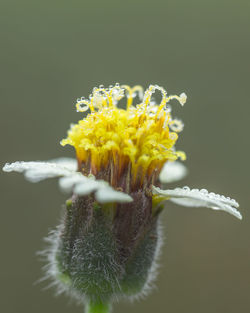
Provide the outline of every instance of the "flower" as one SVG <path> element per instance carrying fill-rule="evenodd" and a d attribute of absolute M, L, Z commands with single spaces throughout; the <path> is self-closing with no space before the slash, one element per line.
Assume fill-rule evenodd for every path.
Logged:
<path fill-rule="evenodd" d="M 77 124 L 72 126 L 68 133 L 68 137 L 61 142 L 62 145 L 72 145 L 75 149 L 78 162 L 78 168 L 83 174 L 87 175 L 91 174 L 97 177 L 104 179 L 109 182 L 112 187 L 119 187 L 128 193 L 132 190 L 137 190 L 143 186 L 150 186 L 153 181 L 157 179 L 162 167 L 167 160 L 173 161 L 180 157 L 185 160 L 185 153 L 177 151 L 173 148 L 178 137 L 177 133 L 178 127 L 180 122 L 172 119 L 169 111 L 166 107 L 167 102 L 172 98 L 178 99 L 181 103 L 185 103 L 186 95 L 167 97 L 164 89 L 158 86 L 151 85 L 145 94 L 142 103 L 135 107 L 132 105 L 133 95 L 136 91 L 142 92 L 141 87 L 136 85 L 133 89 L 127 86 L 121 87 L 118 85 L 109 89 L 99 88 L 93 89 L 93 95 L 90 96 L 90 100 L 80 99 L 77 103 L 77 110 L 81 112 L 90 109 L 91 113 Z M 162 101 L 159 107 L 150 101 L 151 96 L 157 89 L 161 91 L 162 95 Z M 116 104 L 119 99 L 123 97 L 124 89 L 127 91 L 128 99 L 126 110 L 119 109 Z M 176 128 L 175 132 L 170 130 L 171 127 Z"/>
<path fill-rule="evenodd" d="M 88 115 L 70 128 L 67 138 L 62 140 L 60 144 L 74 146 L 77 159 L 61 158 L 45 162 L 17 162 L 5 165 L 3 170 L 7 172 L 24 172 L 26 178 L 33 183 L 48 178 L 59 177 L 59 185 L 62 190 L 71 193 L 72 197 L 66 204 L 65 217 L 61 225 L 51 238 L 52 244 L 48 254 L 50 264 L 48 275 L 53 277 L 63 291 L 68 291 L 79 298 L 84 297 L 89 304 L 96 305 L 110 302 L 119 297 L 140 295 L 147 290 L 155 274 L 155 261 L 158 255 L 161 239 L 158 216 L 169 201 L 185 206 L 196 207 L 205 207 L 228 212 L 241 220 L 241 214 L 237 209 L 239 205 L 235 200 L 217 194 L 211 193 L 204 189 L 191 189 L 187 187 L 162 190 L 161 185 L 182 179 L 187 173 L 186 167 L 177 159 L 185 160 L 185 153 L 174 148 L 179 134 L 183 129 L 183 124 L 180 120 L 172 118 L 169 101 L 176 98 L 182 106 L 188 97 L 183 93 L 179 96 L 168 96 L 166 91 L 157 85 L 150 85 L 144 94 L 141 86 L 130 87 L 117 84 L 115 86 L 94 88 L 89 98 L 78 99 L 76 106 L 78 112 L 91 111 Z M 126 109 L 118 108 L 118 102 L 126 95 L 127 100 Z M 159 106 L 153 98 L 155 91 L 160 91 L 162 98 Z M 137 96 L 141 102 L 134 107 L 133 101 Z"/>

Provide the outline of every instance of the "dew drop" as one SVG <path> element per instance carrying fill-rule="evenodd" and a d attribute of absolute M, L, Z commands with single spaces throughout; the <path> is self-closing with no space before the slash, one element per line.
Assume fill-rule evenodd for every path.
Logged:
<path fill-rule="evenodd" d="M 208 194 L 208 191 L 205 189 L 201 189 L 200 191 L 204 194 Z"/>

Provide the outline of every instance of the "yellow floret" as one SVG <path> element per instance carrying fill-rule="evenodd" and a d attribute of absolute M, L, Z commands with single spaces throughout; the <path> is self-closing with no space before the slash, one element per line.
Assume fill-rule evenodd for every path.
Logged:
<path fill-rule="evenodd" d="M 129 167 L 132 181 L 137 181 L 141 185 L 146 174 L 150 178 L 159 172 L 163 165 L 168 160 L 175 160 L 179 157 L 185 160 L 185 154 L 174 150 L 175 143 L 178 138 L 177 132 L 170 131 L 171 125 L 175 122 L 171 117 L 170 111 L 166 105 L 169 100 L 173 98 L 178 99 L 182 105 L 186 99 L 185 94 L 167 97 L 166 92 L 163 88 L 151 85 L 146 91 L 141 103 L 133 107 L 133 99 L 138 92 L 140 97 L 144 95 L 142 87 L 138 86 L 131 88 L 128 86 L 121 86 L 117 85 L 108 89 L 101 88 L 95 88 L 89 100 L 79 99 L 76 105 L 78 111 L 83 112 L 90 109 L 91 111 L 87 116 L 71 127 L 68 133 L 68 137 L 60 142 L 63 146 L 67 144 L 71 145 L 75 148 L 80 170 L 96 175 L 100 172 L 110 169 L 113 175 L 120 177 Z M 151 96 L 157 89 L 161 91 L 162 95 L 162 100 L 159 106 L 151 101 Z M 127 96 L 127 105 L 126 109 L 118 108 L 117 103 L 124 95 L 124 91 Z M 178 126 L 181 121 L 176 121 Z"/>

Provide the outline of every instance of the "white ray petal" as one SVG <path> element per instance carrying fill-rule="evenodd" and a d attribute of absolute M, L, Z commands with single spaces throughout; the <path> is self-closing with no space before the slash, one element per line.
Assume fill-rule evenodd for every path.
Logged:
<path fill-rule="evenodd" d="M 159 176 L 159 179 L 161 183 L 169 183 L 177 181 L 183 179 L 187 174 L 187 168 L 180 162 L 176 161 L 174 162 L 167 162 L 165 163 L 161 172 Z"/>
<path fill-rule="evenodd" d="M 45 179 L 60 176 L 68 176 L 75 172 L 66 167 L 62 164 L 58 163 L 53 163 L 49 161 L 43 162 L 37 161 L 27 162 L 19 161 L 10 164 L 8 163 L 3 167 L 3 171 L 7 172 L 11 172 L 13 171 L 21 173 L 24 173 L 26 179 L 32 182 L 38 182 Z"/>
<path fill-rule="evenodd" d="M 85 196 L 95 192 L 95 197 L 97 201 L 101 203 L 114 202 L 120 202 L 120 203 L 133 201 L 133 199 L 128 195 L 122 192 L 117 191 L 110 187 L 108 183 L 102 180 L 97 180 L 93 177 L 86 177 L 79 173 L 68 177 L 64 177 L 59 180 L 59 184 L 62 190 L 69 192 L 73 190 L 74 193 L 80 196 Z"/>
<path fill-rule="evenodd" d="M 95 192 L 95 197 L 98 202 L 102 203 L 117 202 L 121 203 L 128 202 L 132 202 L 133 200 L 133 198 L 129 196 L 129 195 L 119 191 L 117 191 L 112 188 L 108 186 L 107 187 L 98 189 L 96 193 Z"/>
<path fill-rule="evenodd" d="M 65 157 L 61 157 L 61 158 L 52 159 L 47 162 L 51 163 L 55 163 L 60 165 L 72 171 L 76 171 L 77 169 L 77 160 L 74 158 Z"/>
<path fill-rule="evenodd" d="M 63 177 L 59 179 L 59 186 L 61 190 L 68 193 L 72 191 L 74 186 L 77 184 L 85 183 L 89 181 L 90 180 L 79 172 L 75 172 L 75 173 L 69 176 Z"/>
<path fill-rule="evenodd" d="M 103 188 L 109 184 L 103 181 L 96 180 L 89 178 L 88 181 L 84 182 L 77 183 L 73 189 L 74 193 L 80 196 L 84 196 L 90 194 L 95 191 L 99 189 Z"/>
<path fill-rule="evenodd" d="M 153 194 L 158 195 L 163 197 L 163 201 L 168 200 L 181 205 L 191 207 L 207 207 L 216 210 L 221 210 L 233 215 L 239 219 L 243 219 L 241 213 L 236 209 L 240 206 L 234 199 L 213 193 L 209 193 L 206 189 L 191 189 L 188 187 L 178 188 L 171 190 L 162 190 L 157 187 L 153 187 Z"/>
<path fill-rule="evenodd" d="M 109 202 L 129 202 L 133 200 L 129 195 L 115 190 L 106 182 L 102 180 L 96 180 L 94 176 L 86 177 L 81 173 L 76 171 L 77 165 L 75 160 L 67 158 L 61 158 L 44 162 L 37 161 L 27 162 L 20 161 L 9 164 L 8 163 L 3 167 L 3 171 L 8 172 L 16 171 L 14 172 L 24 173 L 25 177 L 31 182 L 38 182 L 47 178 L 60 177 L 59 181 L 59 185 L 62 190 L 68 192 L 73 192 L 81 197 L 95 192 L 96 200 L 102 203 Z"/>

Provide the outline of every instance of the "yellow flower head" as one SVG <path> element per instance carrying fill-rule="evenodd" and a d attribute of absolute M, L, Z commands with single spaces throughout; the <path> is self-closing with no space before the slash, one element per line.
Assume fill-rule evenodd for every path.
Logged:
<path fill-rule="evenodd" d="M 105 88 L 102 86 L 94 89 L 88 100 L 82 98 L 77 101 L 76 107 L 78 112 L 82 112 L 90 110 L 90 113 L 76 124 L 72 126 L 68 133 L 68 137 L 60 142 L 63 146 L 67 144 L 72 145 L 75 149 L 80 171 L 86 174 L 92 174 L 99 178 L 109 181 L 112 186 L 121 188 L 127 191 L 144 186 L 148 186 L 156 180 L 162 167 L 166 161 L 173 161 L 180 157 L 183 161 L 185 158 L 185 154 L 179 151 L 175 151 L 174 146 L 178 137 L 177 133 L 181 131 L 183 127 L 182 121 L 172 119 L 168 102 L 172 99 L 177 99 L 183 105 L 186 100 L 186 96 L 183 92 L 180 96 L 167 96 L 167 92 L 163 88 L 156 85 L 150 85 L 143 95 L 142 86 L 135 86 L 131 89 L 128 85 L 120 86 L 117 84 L 113 87 Z M 160 91 L 162 96 L 161 103 L 158 105 L 151 99 L 156 90 Z M 118 101 L 127 95 L 127 104 L 126 109 L 117 107 Z M 133 99 L 137 94 L 142 102 L 134 106 Z"/>

